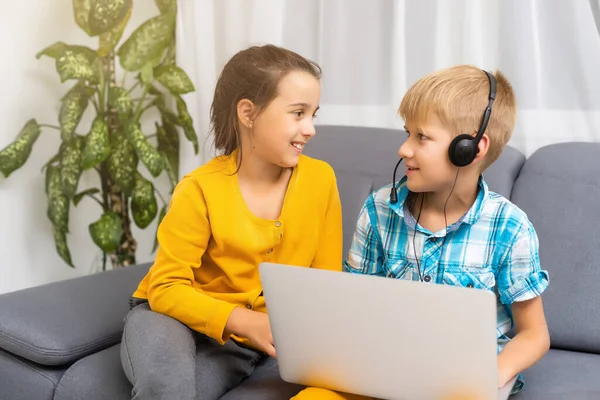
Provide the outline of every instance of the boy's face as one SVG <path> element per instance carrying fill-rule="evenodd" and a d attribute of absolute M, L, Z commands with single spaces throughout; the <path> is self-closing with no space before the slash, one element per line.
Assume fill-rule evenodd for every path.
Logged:
<path fill-rule="evenodd" d="M 407 141 L 399 149 L 398 153 L 403 159 L 406 166 L 407 186 L 412 192 L 444 192 L 451 189 L 456 177 L 457 167 L 450 162 L 448 154 L 448 148 L 455 135 L 444 127 L 436 115 L 431 115 L 423 125 L 414 125 L 410 121 L 406 121 L 405 129 L 408 133 Z"/>

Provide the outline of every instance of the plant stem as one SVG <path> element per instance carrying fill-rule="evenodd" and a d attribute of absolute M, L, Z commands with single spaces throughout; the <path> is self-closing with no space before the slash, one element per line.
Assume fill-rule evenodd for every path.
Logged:
<path fill-rule="evenodd" d="M 58 126 L 47 124 L 39 124 L 40 127 L 45 127 L 54 129 L 59 130 L 60 130 L 62 129 Z"/>
<path fill-rule="evenodd" d="M 151 134 L 144 136 L 148 139 L 158 136 L 157 135 L 155 132 L 154 134 Z"/>
<path fill-rule="evenodd" d="M 141 81 L 137 81 L 128 91 L 129 94 L 131 94 L 136 87 L 139 86 L 140 82 Z"/>
<path fill-rule="evenodd" d="M 100 112 L 98 104 L 95 99 L 96 98 L 92 97 L 90 99 L 95 109 L 97 114 L 100 114 Z"/>
<path fill-rule="evenodd" d="M 92 194 L 88 194 L 88 197 L 92 198 L 95 201 L 101 206 L 104 211 L 106 211 L 106 207 L 105 206 L 102 202 L 102 201 L 97 198 L 93 195 Z"/>
<path fill-rule="evenodd" d="M 151 85 L 145 84 L 143 92 L 142 97 L 137 106 L 136 110 L 134 114 L 134 119 L 136 122 L 139 121 L 139 117 L 140 117 L 143 110 L 142 109 L 142 105 L 145 98 L 149 90 L 150 86 Z M 146 108 L 148 107 L 150 106 L 146 106 Z"/>
<path fill-rule="evenodd" d="M 122 80 L 121 87 L 124 87 L 126 83 L 126 79 L 128 71 L 125 70 L 123 76 Z"/>
<path fill-rule="evenodd" d="M 107 255 L 104 251 L 103 254 L 103 259 L 102 270 L 105 271 L 106 269 Z"/>

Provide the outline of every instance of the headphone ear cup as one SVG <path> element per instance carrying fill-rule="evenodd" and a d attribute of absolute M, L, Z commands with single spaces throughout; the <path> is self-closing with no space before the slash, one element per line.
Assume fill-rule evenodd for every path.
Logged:
<path fill-rule="evenodd" d="M 472 136 L 467 134 L 461 134 L 454 138 L 449 147 L 449 156 L 450 160 L 455 166 L 462 167 L 469 165 L 475 158 L 478 152 L 478 148 Z"/>

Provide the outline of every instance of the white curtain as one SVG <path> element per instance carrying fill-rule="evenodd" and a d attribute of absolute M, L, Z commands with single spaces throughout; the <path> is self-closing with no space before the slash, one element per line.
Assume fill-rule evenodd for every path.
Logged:
<path fill-rule="evenodd" d="M 401 128 L 403 123 L 395 112 L 406 89 L 420 77 L 438 69 L 461 63 L 472 63 L 482 68 L 503 71 L 512 83 L 518 99 L 519 109 L 517 126 L 510 144 L 528 155 L 541 146 L 564 141 L 600 141 L 600 37 L 594 16 L 599 14 L 596 0 L 302 0 L 179 0 L 178 61 L 195 82 L 197 91 L 186 96 L 199 135 L 206 145 L 200 158 L 188 152 L 182 156 L 182 171 L 188 171 L 200 165 L 213 155 L 209 136 L 208 113 L 216 80 L 223 65 L 233 54 L 249 45 L 271 43 L 284 46 L 318 62 L 323 68 L 321 107 L 316 123 Z"/>

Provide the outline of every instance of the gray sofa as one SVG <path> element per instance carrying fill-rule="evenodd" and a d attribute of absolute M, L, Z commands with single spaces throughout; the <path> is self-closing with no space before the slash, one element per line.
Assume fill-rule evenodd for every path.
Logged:
<path fill-rule="evenodd" d="M 541 148 L 528 159 L 512 148 L 507 148 L 499 160 L 484 174 L 491 188 L 511 199 L 528 214 L 539 233 L 541 264 L 550 271 L 551 285 L 543 297 L 552 340 L 552 348 L 543 360 L 525 373 L 526 387 L 515 399 L 523 400 L 538 399 L 600 399 L 600 228 L 600 143 L 564 143 Z M 145 264 L 0 295 L 0 400 L 129 399 L 131 387 L 122 371 L 119 356 L 119 344 L 129 297 L 149 266 Z M 361 204 L 373 189 L 391 182 L 397 149 L 406 136 L 398 130 L 349 127 L 319 126 L 315 137 L 307 147 L 306 154 L 328 161 L 336 171 L 343 204 L 344 222 L 344 252 L 348 248 Z M 270 374 L 242 383 L 229 399 L 260 399 L 253 390 L 275 384 L 278 378 L 275 370 Z"/>

